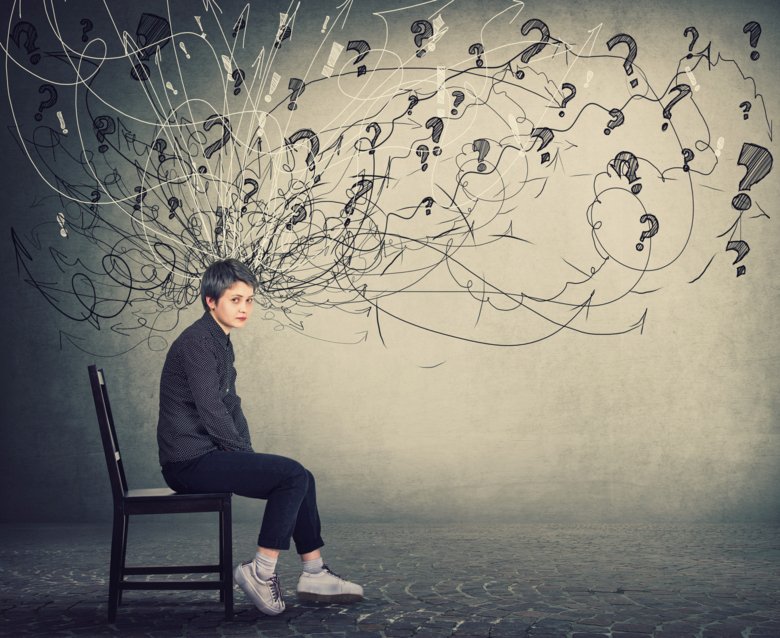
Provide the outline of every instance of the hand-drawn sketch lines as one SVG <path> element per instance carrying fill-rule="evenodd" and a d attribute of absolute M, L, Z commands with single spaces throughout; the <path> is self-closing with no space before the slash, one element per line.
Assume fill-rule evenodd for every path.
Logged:
<path fill-rule="evenodd" d="M 688 23 L 668 25 L 679 32 L 679 46 L 668 69 L 655 61 L 651 80 L 645 62 L 661 55 L 649 34 L 612 31 L 607 21 L 576 33 L 560 33 L 542 3 L 487 2 L 477 41 L 458 26 L 474 7 L 459 1 L 415 4 L 297 1 L 282 5 L 263 2 L 42 2 L 14 4 L 3 45 L 12 131 L 20 156 L 33 164 L 42 181 L 27 223 L 14 225 L 12 236 L 19 274 L 60 313 L 64 338 L 77 328 L 120 333 L 131 347 L 164 348 L 182 310 L 198 301 L 199 276 L 212 260 L 233 256 L 249 264 L 263 283 L 256 299 L 277 328 L 346 344 L 383 336 L 383 325 L 397 321 L 429 333 L 489 346 L 522 346 L 571 330 L 586 336 L 642 332 L 654 291 L 669 285 L 695 285 L 715 260 L 732 260 L 734 277 L 750 274 L 750 234 L 766 232 L 761 183 L 772 170 L 772 123 L 750 67 L 761 63 L 761 24 L 746 22 L 743 37 L 717 43 Z M 342 314 L 344 330 L 312 331 L 309 319 L 321 313 Z M 614 308 L 639 297 L 644 308 L 628 320 Z M 70 345 L 89 350 L 84 342 L 70 338 Z"/>

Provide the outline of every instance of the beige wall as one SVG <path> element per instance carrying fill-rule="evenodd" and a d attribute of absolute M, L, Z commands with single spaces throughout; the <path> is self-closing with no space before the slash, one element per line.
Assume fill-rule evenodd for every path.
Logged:
<path fill-rule="evenodd" d="M 593 336 L 570 330 L 524 347 L 492 347 L 443 338 L 380 315 L 382 344 L 373 312 L 365 319 L 319 308 L 302 334 L 264 318 L 260 307 L 248 327 L 234 334 L 240 392 L 256 450 L 292 456 L 315 472 L 325 520 L 676 521 L 778 520 L 780 463 L 778 331 L 780 247 L 775 208 L 780 198 L 776 169 L 750 193 L 768 218 L 746 219 L 741 237 L 750 243 L 746 277 L 735 277 L 734 255 L 713 232 L 731 213 L 728 204 L 744 172 L 735 163 L 742 141 L 754 141 L 777 155 L 757 106 L 743 122 L 732 76 L 703 85 L 699 102 L 710 109 L 711 139 L 726 138 L 721 172 L 697 178 L 696 229 L 712 233 L 666 276 L 650 279 L 643 295 L 632 294 L 576 327 L 623 331 L 647 312 L 643 329 L 613 336 Z M 165 353 L 141 345 L 126 353 L 127 339 L 65 320 L 21 277 L 8 239 L 2 257 L 7 363 L 0 463 L 4 520 L 82 520 L 108 517 L 109 499 L 85 369 L 97 357 L 82 351 L 118 354 L 97 360 L 107 371 L 127 466 L 136 486 L 159 481 L 155 436 L 158 379 Z M 592 28 L 602 22 L 601 40 L 625 30 L 639 41 L 637 64 L 650 82 L 663 84 L 690 40 L 681 33 L 690 23 L 726 57 L 736 57 L 755 79 L 771 121 L 780 106 L 777 81 L 779 12 L 758 1 L 738 7 L 717 2 L 713 11 L 691 1 L 637 9 L 627 3 L 594 3 L 572 15 L 568 3 L 527 3 L 520 19 L 496 30 L 518 31 L 522 20 L 538 16 L 579 51 Z M 431 296 L 422 299 L 392 298 L 385 307 L 433 328 L 510 342 L 536 333 L 526 313 L 485 310 L 476 330 L 477 304 Z M 14 144 L 5 140 L 6 236 L 52 218 L 54 208 L 31 206 L 48 192 Z M 542 286 L 556 275 L 547 262 L 498 251 L 473 258 L 503 285 Z M 459 55 L 489 14 L 473 15 L 470 3 L 453 4 L 444 15 L 454 34 L 440 43 L 440 55 Z M 583 190 L 562 179 L 550 200 L 584 224 L 589 199 L 578 198 Z M 615 143 L 651 147 L 660 131 L 639 126 Z M 760 61 L 752 64 L 743 23 L 761 21 Z M 546 222 L 538 221 L 539 238 L 559 237 L 562 255 L 573 227 L 555 227 L 545 236 Z M 583 141 L 602 149 L 607 115 Z M 257 517 L 258 505 L 239 498 L 238 518 Z M 197 303 L 183 313 L 171 337 L 201 313 Z M 301 65 L 314 45 L 299 36 L 294 45 Z M 405 22 L 392 32 L 391 44 L 412 39 Z M 710 255 L 717 256 L 701 279 L 690 284 Z M 658 237 L 676 222 L 667 216 Z M 354 24 L 377 25 L 364 14 Z M 463 139 L 483 132 L 475 123 Z M 321 339 L 361 341 L 346 346 Z M 577 173 L 577 159 L 564 169 Z"/>

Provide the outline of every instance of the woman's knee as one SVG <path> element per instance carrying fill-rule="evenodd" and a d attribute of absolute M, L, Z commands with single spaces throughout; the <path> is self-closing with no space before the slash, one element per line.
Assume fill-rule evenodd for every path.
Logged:
<path fill-rule="evenodd" d="M 305 472 L 307 476 L 307 488 L 310 492 L 314 490 L 316 485 L 314 476 L 310 470 L 304 468 Z"/>
<path fill-rule="evenodd" d="M 289 477 L 289 481 L 304 492 L 308 489 L 310 478 L 313 480 L 311 473 L 299 462 L 291 460 L 288 476 Z"/>

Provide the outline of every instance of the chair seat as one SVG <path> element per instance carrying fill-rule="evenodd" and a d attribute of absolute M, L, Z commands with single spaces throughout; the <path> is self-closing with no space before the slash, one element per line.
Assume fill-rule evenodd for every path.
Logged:
<path fill-rule="evenodd" d="M 132 500 L 169 499 L 191 499 L 196 500 L 206 498 L 224 498 L 230 496 L 230 493 L 182 493 L 176 492 L 168 488 L 148 488 L 146 489 L 129 489 L 125 494 L 125 499 Z"/>
<path fill-rule="evenodd" d="M 179 493 L 167 488 L 127 489 L 122 499 L 122 509 L 128 514 L 155 514 L 209 512 L 219 512 L 230 509 L 230 503 L 231 493 Z"/>

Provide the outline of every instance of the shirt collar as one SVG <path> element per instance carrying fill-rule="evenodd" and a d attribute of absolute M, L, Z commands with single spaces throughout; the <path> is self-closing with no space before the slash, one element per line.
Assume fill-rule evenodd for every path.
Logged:
<path fill-rule="evenodd" d="M 203 316 L 203 320 L 210 334 L 224 349 L 228 349 L 231 346 L 230 335 L 224 331 L 214 318 L 209 311 L 206 311 Z"/>

